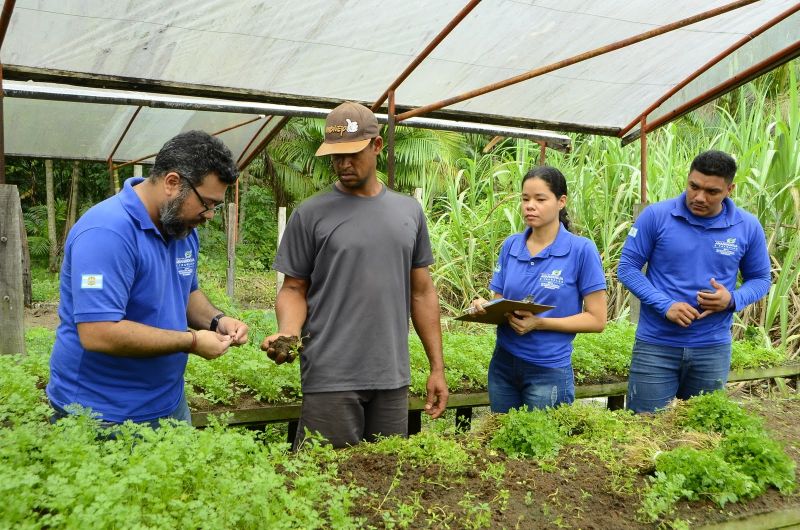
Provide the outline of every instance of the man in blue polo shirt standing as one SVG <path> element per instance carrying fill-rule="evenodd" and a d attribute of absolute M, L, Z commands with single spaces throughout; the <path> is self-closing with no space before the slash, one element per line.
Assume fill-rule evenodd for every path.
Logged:
<path fill-rule="evenodd" d="M 707 151 L 697 156 L 691 164 L 686 190 L 681 196 L 646 207 L 631 229 L 623 248 L 618 271 L 618 278 L 642 303 L 633 352 L 627 396 L 627 407 L 635 412 L 651 412 L 663 408 L 675 397 L 682 399 L 723 388 L 730 368 L 733 313 L 762 298 L 770 288 L 770 262 L 763 228 L 753 215 L 737 207 L 729 196 L 734 188 L 733 180 L 737 169 L 733 157 L 721 151 Z M 742 283 L 737 288 L 737 276 L 741 271 Z M 648 272 L 641 273 L 646 263 Z"/>
<path fill-rule="evenodd" d="M 224 354 L 229 347 L 246 343 L 248 326 L 216 309 L 199 289 L 196 269 L 200 246 L 195 228 L 212 217 L 223 204 L 227 187 L 239 176 L 230 152 L 221 141 L 201 131 L 191 131 L 172 138 L 160 149 L 148 178 L 129 178 L 120 193 L 92 207 L 72 228 L 66 242 L 60 280 L 60 321 L 50 361 L 51 377 L 46 391 L 54 410 L 53 420 L 69 414 L 75 404 L 88 408 L 107 426 L 130 420 L 157 426 L 160 418 L 172 418 L 192 423 L 184 392 L 184 372 L 189 353 L 211 360 Z"/>

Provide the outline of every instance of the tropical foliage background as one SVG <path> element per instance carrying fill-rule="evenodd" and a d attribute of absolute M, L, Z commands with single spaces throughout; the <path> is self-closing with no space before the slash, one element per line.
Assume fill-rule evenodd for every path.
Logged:
<path fill-rule="evenodd" d="M 740 165 L 733 197 L 737 204 L 754 213 L 764 224 L 773 263 L 773 286 L 767 298 L 737 315 L 735 335 L 783 345 L 796 357 L 800 343 L 800 223 L 800 61 L 795 60 L 648 136 L 648 201 L 655 202 L 681 193 L 690 162 L 698 152 L 713 148 L 733 153 Z M 437 264 L 431 269 L 446 314 L 458 313 L 476 293 L 485 295 L 494 260 L 504 237 L 523 228 L 518 206 L 520 177 L 538 161 L 539 147 L 526 140 L 505 139 L 490 146 L 491 137 L 398 127 L 396 142 L 397 190 L 409 194 L 420 187 Z M 640 198 L 640 151 L 638 142 L 624 147 L 614 138 L 574 134 L 571 153 L 547 151 L 547 163 L 561 169 L 569 180 L 569 210 L 576 232 L 593 239 L 601 252 L 609 283 L 609 314 L 612 319 L 624 319 L 629 315 L 631 298 L 615 278 L 615 271 L 621 247 Z M 251 164 L 240 180 L 241 207 L 237 261 L 238 270 L 252 278 L 266 276 L 277 245 L 277 207 L 291 208 L 310 195 L 329 186 L 335 177 L 327 159 L 312 156 L 323 136 L 321 119 L 293 119 L 267 150 Z M 45 176 L 48 171 L 44 160 L 8 159 L 7 181 L 20 187 L 31 256 L 38 267 L 56 268 L 67 230 L 76 215 L 108 196 L 109 178 L 104 164 L 53 160 L 52 165 L 53 198 L 50 209 L 54 228 L 49 228 Z M 205 265 L 224 274 L 225 218 L 217 218 L 202 229 Z M 385 153 L 379 163 L 379 177 L 385 178 Z"/>

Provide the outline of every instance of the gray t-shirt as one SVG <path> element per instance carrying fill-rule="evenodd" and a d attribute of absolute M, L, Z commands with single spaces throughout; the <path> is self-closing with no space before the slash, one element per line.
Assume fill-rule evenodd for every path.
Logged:
<path fill-rule="evenodd" d="M 308 315 L 302 331 L 305 347 L 301 357 L 301 379 L 303 392 L 321 392 L 397 388 L 410 384 L 408 341 L 410 305 L 410 269 L 431 265 L 433 260 L 424 213 L 415 199 L 386 189 L 375 197 L 360 197 L 341 192 L 334 185 L 331 191 L 314 196 L 301 204 L 291 216 L 272 267 L 290 277 L 308 280 Z"/>

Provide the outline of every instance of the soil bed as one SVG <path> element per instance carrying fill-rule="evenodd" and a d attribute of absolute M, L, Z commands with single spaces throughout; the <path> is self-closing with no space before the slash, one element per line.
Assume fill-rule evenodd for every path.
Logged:
<path fill-rule="evenodd" d="M 367 489 L 367 501 L 356 504 L 356 514 L 367 519 L 367 524 L 384 529 L 383 512 L 396 513 L 415 505 L 416 513 L 410 528 L 453 528 L 466 526 L 478 506 L 486 502 L 489 528 L 559 528 L 610 529 L 654 528 L 655 524 L 642 523 L 637 514 L 647 482 L 646 475 L 638 475 L 630 488 L 614 488 L 611 472 L 595 455 L 581 450 L 578 445 L 563 448 L 555 464 L 545 470 L 533 461 L 509 459 L 503 453 L 489 450 L 475 455 L 476 467 L 464 474 L 453 474 L 435 465 L 425 468 L 416 468 L 392 455 L 354 453 L 340 465 L 340 479 Z M 800 494 L 782 495 L 774 488 L 747 503 L 729 503 L 722 509 L 712 502 L 679 502 L 674 513 L 665 520 L 683 519 L 693 528 L 747 516 L 790 508 L 800 508 Z M 800 399 L 775 401 L 748 399 L 746 407 L 764 417 L 766 426 L 796 463 L 800 463 Z M 499 482 L 480 476 L 490 463 L 505 465 L 505 474 Z M 500 502 L 503 490 L 507 491 L 507 503 Z M 466 492 L 474 496 L 471 502 L 464 502 Z"/>

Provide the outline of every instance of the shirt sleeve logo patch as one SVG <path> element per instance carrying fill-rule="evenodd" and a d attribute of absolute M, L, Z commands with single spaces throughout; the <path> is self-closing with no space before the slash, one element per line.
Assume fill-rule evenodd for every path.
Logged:
<path fill-rule="evenodd" d="M 81 277 L 81 289 L 103 289 L 103 274 L 82 274 Z"/>
<path fill-rule="evenodd" d="M 495 266 L 493 270 L 494 273 L 499 273 L 502 271 L 502 267 L 500 263 L 498 262 Z"/>
<path fill-rule="evenodd" d="M 636 237 L 638 233 L 638 229 L 636 227 L 632 227 L 630 230 L 628 235 L 631 237 L 635 238 Z"/>

